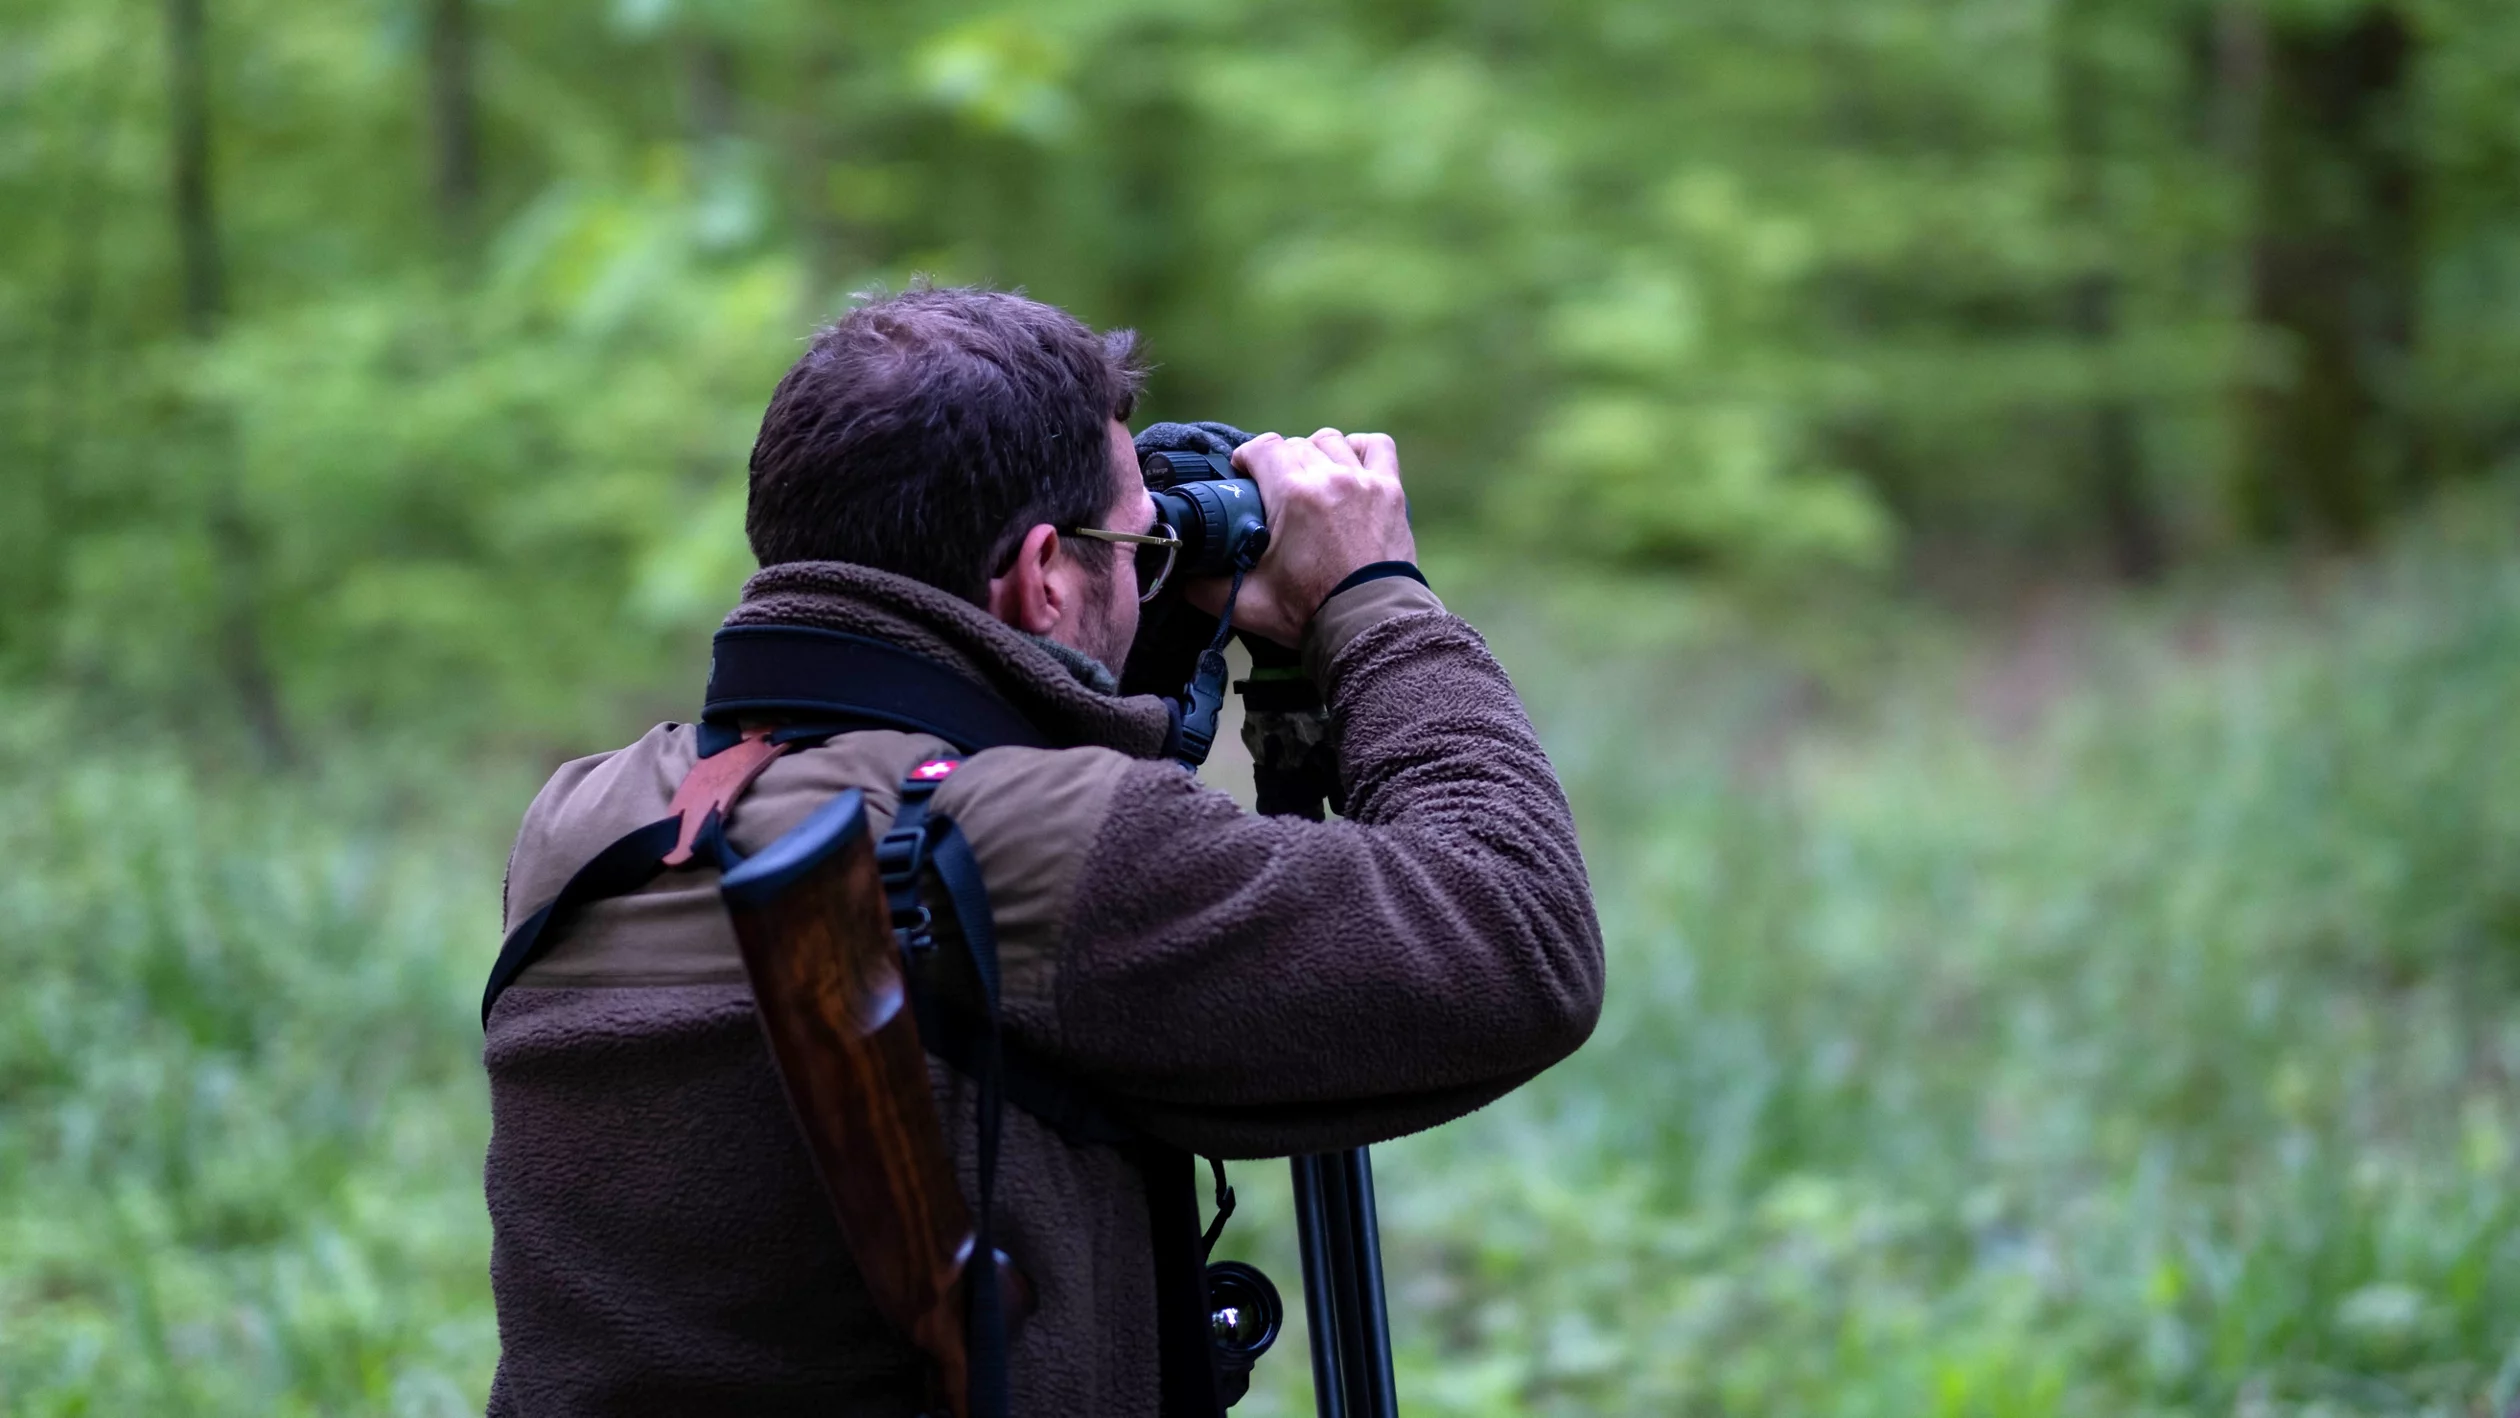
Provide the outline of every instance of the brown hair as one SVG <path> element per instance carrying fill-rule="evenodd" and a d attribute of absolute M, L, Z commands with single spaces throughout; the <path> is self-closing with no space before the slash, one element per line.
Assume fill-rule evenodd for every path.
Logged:
<path fill-rule="evenodd" d="M 896 294 L 865 299 L 820 332 L 773 392 L 751 455 L 746 533 L 760 565 L 803 560 L 848 561 L 912 577 L 979 603 L 988 579 L 1029 526 L 1089 523 L 1108 511 L 1113 498 L 1108 422 L 1130 417 L 1144 378 L 1132 331 L 1098 335 L 1067 312 L 1013 293 L 919 284 Z M 1078 555 L 1108 557 L 1108 546 L 1071 538 Z"/>

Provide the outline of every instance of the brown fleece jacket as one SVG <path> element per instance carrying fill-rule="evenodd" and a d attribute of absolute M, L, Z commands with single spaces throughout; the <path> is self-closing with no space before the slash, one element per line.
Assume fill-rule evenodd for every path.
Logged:
<path fill-rule="evenodd" d="M 758 574 L 729 623 L 797 622 L 883 637 L 944 662 L 1003 696 L 1062 747 L 976 753 L 935 795 L 971 841 L 997 915 L 1006 1023 L 1014 1043 L 1102 1093 L 1142 1130 L 1183 1148 L 1237 1158 L 1329 1150 L 1396 1137 L 1471 1112 L 1572 1051 L 1593 1026 L 1603 989 L 1599 936 L 1566 802 L 1510 686 L 1476 634 L 1413 580 L 1375 580 L 1332 599 L 1304 648 L 1329 697 L 1350 817 L 1330 824 L 1255 817 L 1160 758 L 1162 703 L 1094 694 L 1036 644 L 949 594 L 864 568 L 817 562 Z M 920 1356 L 877 1316 L 842 1246 L 761 1041 L 734 938 L 704 867 L 581 912 L 492 1012 L 486 1051 L 495 1126 L 485 1169 L 502 1355 L 488 1404 L 491 1414 L 917 1413 L 924 1391 Z M 1152 1416 L 1157 1402 L 1153 1259 L 1142 1181 L 1117 1149 L 1068 1145 L 1026 1113 L 1008 1110 L 997 1194 L 998 1238 L 1035 1284 L 1040 1307 L 1011 1347 L 1015 1413 Z M 668 723 L 623 750 L 563 766 L 528 811 L 509 867 L 510 926 L 616 836 L 658 817 L 697 755 L 694 729 Z M 776 760 L 736 808 L 729 835 L 755 853 L 836 791 L 861 787 L 875 831 L 889 823 L 901 774 L 945 746 L 916 734 L 867 730 Z M 973 1090 L 939 1064 L 930 1069 L 969 1193 Z"/>

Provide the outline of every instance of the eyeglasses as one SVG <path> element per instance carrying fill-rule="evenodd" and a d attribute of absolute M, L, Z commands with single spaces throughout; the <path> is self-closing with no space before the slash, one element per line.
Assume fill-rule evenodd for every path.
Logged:
<path fill-rule="evenodd" d="M 1172 569 L 1181 546 L 1181 538 L 1169 525 L 1158 522 L 1150 533 L 1131 533 L 1091 527 L 1077 527 L 1066 530 L 1073 535 L 1132 546 L 1141 593 L 1139 599 L 1141 603 L 1152 600 L 1161 589 Z"/>

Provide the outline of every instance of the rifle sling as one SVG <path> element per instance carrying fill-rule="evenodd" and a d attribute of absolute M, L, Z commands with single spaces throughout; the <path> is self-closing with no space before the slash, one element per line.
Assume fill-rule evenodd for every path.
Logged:
<path fill-rule="evenodd" d="M 556 934 L 554 926 L 587 904 L 639 891 L 664 871 L 663 858 L 675 848 L 682 827 L 679 815 L 669 816 L 636 828 L 613 841 L 573 874 L 555 898 L 529 915 L 506 937 L 490 973 L 482 999 L 481 1018 L 486 1031 L 496 1001 L 543 952 Z M 701 846 L 723 845 L 722 831 L 712 843 L 709 825 L 703 825 Z"/>
<path fill-rule="evenodd" d="M 767 736 L 774 747 L 813 743 L 853 729 L 883 728 L 932 734 L 966 754 L 999 745 L 1047 746 L 1040 732 L 1005 700 L 944 665 L 884 641 L 806 626 L 761 625 L 722 628 L 714 637 L 710 679 L 698 732 L 700 759 L 709 760 L 743 741 L 743 719 L 784 721 Z M 573 875 L 554 899 L 522 921 L 503 943 L 485 989 L 481 1014 L 485 1030 L 496 999 L 544 952 L 563 921 L 589 902 L 640 891 L 661 872 L 663 857 L 679 848 L 676 816 L 626 832 Z M 724 805 L 713 824 L 704 820 L 689 849 L 724 869 L 736 860 L 723 836 Z M 660 834 L 664 839 L 652 854 L 645 847 Z"/>
<path fill-rule="evenodd" d="M 506 939 L 485 987 L 481 1015 L 485 1029 L 497 1000 L 557 937 L 556 924 L 587 904 L 636 892 L 664 872 L 660 859 L 675 845 L 680 820 L 669 816 L 622 835 L 581 868 L 554 899 L 525 919 Z M 1000 1043 L 1005 1100 L 1045 1124 L 1069 1145 L 1121 1146 L 1138 1140 L 1138 1132 L 1116 1118 L 1096 1094 L 1071 1083 L 1022 1044 Z M 977 1077 L 980 1043 L 968 1011 L 937 1002 L 930 990 L 914 987 L 911 1000 L 922 1038 L 930 1051 L 964 1076 Z M 737 860 L 721 833 L 704 824 L 698 839 L 699 859 L 724 870 Z"/>

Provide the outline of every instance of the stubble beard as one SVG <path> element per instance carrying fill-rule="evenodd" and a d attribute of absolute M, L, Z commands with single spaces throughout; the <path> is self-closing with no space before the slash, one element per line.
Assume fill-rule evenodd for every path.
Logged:
<path fill-rule="evenodd" d="M 1099 661 L 1116 675 L 1122 671 L 1134 638 L 1135 617 L 1123 613 L 1136 608 L 1133 601 L 1124 607 L 1107 577 L 1092 582 L 1087 594 L 1086 619 L 1088 634 L 1080 637 L 1079 650 Z"/>

